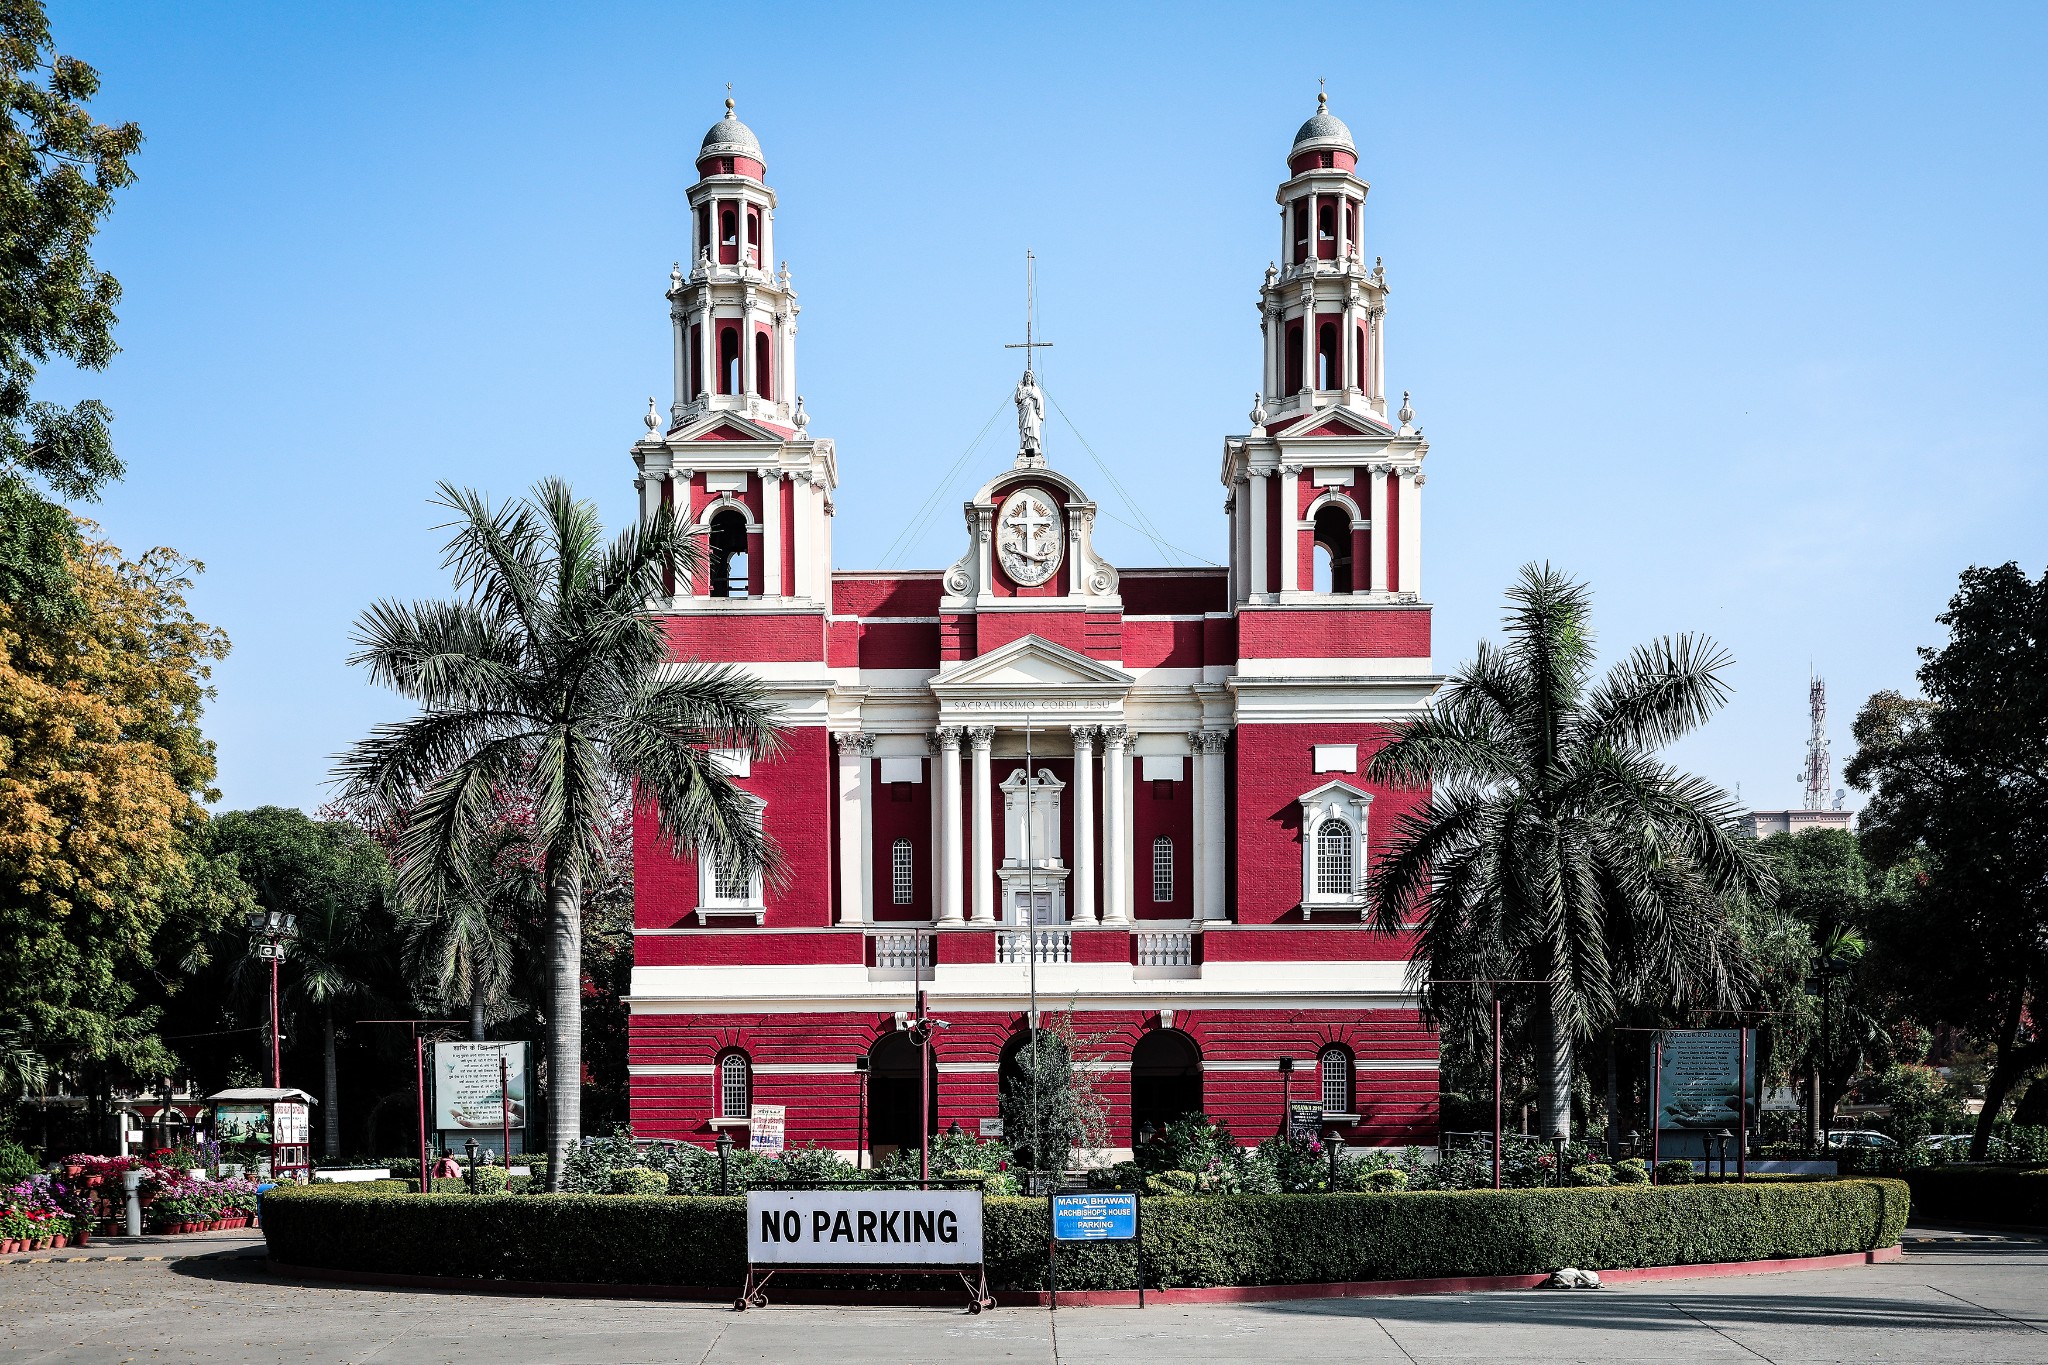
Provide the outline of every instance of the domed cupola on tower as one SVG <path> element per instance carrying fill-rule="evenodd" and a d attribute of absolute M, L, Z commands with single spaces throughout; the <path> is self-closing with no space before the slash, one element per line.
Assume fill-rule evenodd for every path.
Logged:
<path fill-rule="evenodd" d="M 734 100 L 728 99 L 726 115 L 705 134 L 696 160 L 700 175 L 737 174 L 760 181 L 765 177 L 765 164 L 758 139 L 751 129 L 736 117 Z"/>
<path fill-rule="evenodd" d="M 1327 95 L 1319 93 L 1317 113 L 1300 126 L 1289 155 L 1290 169 L 1297 174 L 1313 169 L 1330 169 L 1351 170 L 1356 166 L 1357 152 L 1349 129 L 1341 120 L 1327 111 Z"/>

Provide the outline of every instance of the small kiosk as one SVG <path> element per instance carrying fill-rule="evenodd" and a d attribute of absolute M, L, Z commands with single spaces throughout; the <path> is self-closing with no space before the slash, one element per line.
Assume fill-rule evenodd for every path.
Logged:
<path fill-rule="evenodd" d="M 256 1174 L 303 1183 L 310 1179 L 310 1107 L 318 1101 L 305 1091 L 294 1088 L 229 1088 L 206 1097 L 211 1108 L 213 1136 L 221 1145 L 224 1159 L 230 1150 L 256 1167 Z"/>

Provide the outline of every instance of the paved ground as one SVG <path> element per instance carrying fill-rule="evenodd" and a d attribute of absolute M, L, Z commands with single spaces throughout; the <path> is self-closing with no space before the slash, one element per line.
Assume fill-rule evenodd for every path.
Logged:
<path fill-rule="evenodd" d="M 353 1287 L 273 1278 L 232 1248 L 187 1260 L 20 1264 L 0 1267 L 0 1365 L 31 1361 L 382 1362 L 688 1362 L 1049 1362 L 1404 1362 L 1797 1362 L 2048 1362 L 2048 1237 L 1916 1231 L 1904 1262 L 1882 1266 L 1563 1293 L 1532 1292 L 1173 1309 L 1001 1310 L 978 1317 L 937 1309 L 772 1307 L 741 1315 L 717 1306 L 621 1301 L 542 1299 Z"/>

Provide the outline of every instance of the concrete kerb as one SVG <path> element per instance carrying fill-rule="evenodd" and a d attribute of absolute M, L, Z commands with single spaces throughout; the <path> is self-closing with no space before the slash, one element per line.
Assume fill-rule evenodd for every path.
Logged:
<path fill-rule="evenodd" d="M 459 1293 L 580 1298 L 648 1299 L 695 1302 L 733 1302 L 738 1288 L 492 1280 L 294 1266 L 266 1259 L 267 1271 L 281 1277 Z M 1319 1299 L 1408 1296 L 1536 1289 L 1549 1280 L 1549 1273 L 1537 1274 L 1251 1286 L 1221 1286 L 1146 1290 L 1147 1302 L 1167 1306 L 1206 1304 L 1250 1304 Z M 1605 1284 L 1709 1278 L 1841 1269 L 1899 1261 L 1905 1253 L 1899 1244 L 1877 1250 L 1810 1257 L 1599 1270 Z M 900 1291 L 877 1293 L 792 1288 L 774 1296 L 783 1303 L 891 1306 L 965 1306 L 960 1292 Z M 1129 1307 L 1137 1305 L 1136 1290 L 1061 1290 L 1063 1307 Z M 1047 1307 L 1051 1297 L 1046 1291 L 997 1291 L 997 1304 L 1006 1307 Z"/>

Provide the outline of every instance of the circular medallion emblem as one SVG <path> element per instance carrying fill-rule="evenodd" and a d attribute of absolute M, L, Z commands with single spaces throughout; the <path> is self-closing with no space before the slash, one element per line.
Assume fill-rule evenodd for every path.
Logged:
<path fill-rule="evenodd" d="M 1012 580 L 1023 586 L 1038 586 L 1052 579 L 1062 561 L 1064 540 L 1060 514 L 1039 491 L 1026 489 L 1006 498 L 998 522 L 997 549 L 1002 567 Z"/>

